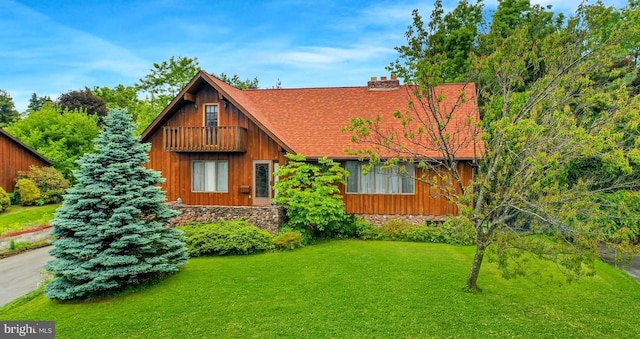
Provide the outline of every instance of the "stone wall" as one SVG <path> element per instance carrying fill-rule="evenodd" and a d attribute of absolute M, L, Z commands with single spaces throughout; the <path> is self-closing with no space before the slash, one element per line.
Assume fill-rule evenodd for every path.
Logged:
<path fill-rule="evenodd" d="M 170 220 L 169 223 L 172 226 L 185 225 L 194 222 L 200 223 L 213 222 L 227 220 L 234 220 L 240 218 L 244 218 L 258 227 L 266 230 L 273 234 L 276 234 L 281 224 L 284 222 L 285 214 L 284 208 L 280 206 L 215 206 L 193 205 L 186 205 L 173 203 L 168 206 L 183 213 L 180 215 Z"/>
<path fill-rule="evenodd" d="M 371 214 L 359 214 L 356 216 L 366 220 L 377 226 L 381 226 L 389 220 L 395 219 L 404 220 L 414 225 L 419 225 L 424 224 L 428 221 L 444 221 L 447 216 L 425 215 L 393 215 Z"/>

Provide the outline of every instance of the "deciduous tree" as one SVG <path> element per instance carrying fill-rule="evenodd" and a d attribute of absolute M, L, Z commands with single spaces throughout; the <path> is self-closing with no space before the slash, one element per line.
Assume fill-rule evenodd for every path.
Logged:
<path fill-rule="evenodd" d="M 451 77 L 442 77 L 443 69 L 455 69 L 456 61 L 431 51 L 430 33 L 417 40 L 409 38 L 409 44 L 391 69 L 403 75 L 406 82 L 416 85 L 413 100 L 405 111 L 395 112 L 399 128 L 394 131 L 382 129 L 378 120 L 354 119 L 348 128 L 362 148 L 353 152 L 393 166 L 401 159 L 415 161 L 428 175 L 417 179 L 433 186 L 459 208 L 460 214 L 474 223 L 477 235 L 476 251 L 466 284 L 467 291 L 479 291 L 477 280 L 487 250 L 491 245 L 497 263 L 507 277 L 534 272 L 534 265 L 527 265 L 532 256 L 553 261 L 569 280 L 591 272 L 599 243 L 621 244 L 604 231 L 601 194 L 639 188 L 634 174 L 640 162 L 639 140 L 640 101 L 627 90 L 633 77 L 610 77 L 608 81 L 598 81 L 616 64 L 638 49 L 638 4 L 618 9 L 597 4 L 583 5 L 563 24 L 548 19 L 549 29 L 542 34 L 538 21 L 496 18 L 509 24 L 491 26 L 498 31 L 489 32 L 468 55 L 469 71 L 464 76 L 464 83 L 476 82 L 482 123 L 470 118 L 464 126 L 454 125 L 461 111 L 440 105 L 444 99 L 436 86 Z M 483 157 L 478 160 L 473 182 L 465 187 L 458 169 L 457 147 L 464 136 L 484 147 Z M 576 163 L 597 162 L 600 171 L 575 171 Z M 475 99 L 462 92 L 447 100 L 462 102 Z M 395 152 L 395 158 L 379 160 L 378 149 Z M 407 33 L 411 38 L 414 31 L 427 32 L 424 28 L 414 27 Z M 628 227 L 626 231 L 637 237 L 638 228 Z M 414 26 L 422 26 L 423 22 L 414 16 Z M 406 148 L 407 144 L 423 146 L 421 152 L 418 147 Z M 434 150 L 440 153 L 438 157 L 429 156 Z M 638 223 L 637 215 L 632 223 Z"/>
<path fill-rule="evenodd" d="M 120 84 L 112 88 L 106 87 L 94 87 L 93 91 L 96 95 L 104 100 L 108 109 L 120 108 L 124 108 L 132 115 L 133 121 L 137 124 L 136 131 L 138 135 L 146 128 L 162 109 L 162 107 L 153 107 L 151 101 L 147 99 L 146 100 L 140 99 L 138 90 L 133 86 L 125 86 Z"/>
<path fill-rule="evenodd" d="M 73 90 L 63 94 L 57 99 L 57 103 L 62 109 L 66 109 L 70 111 L 77 110 L 86 112 L 89 115 L 96 115 L 100 121 L 107 115 L 107 107 L 103 99 L 95 95 L 88 87 L 82 90 Z"/>
<path fill-rule="evenodd" d="M 143 92 L 149 93 L 151 101 L 153 105 L 159 105 L 162 109 L 169 103 L 196 74 L 200 69 L 198 58 L 180 57 L 172 57 L 168 60 L 158 63 L 154 63 L 150 73 L 140 79 L 136 85 L 136 89 Z"/>
<path fill-rule="evenodd" d="M 6 128 L 8 132 L 52 161 L 55 168 L 62 172 L 67 179 L 73 179 L 73 171 L 76 167 L 75 161 L 84 154 L 93 150 L 93 141 L 99 134 L 96 116 L 88 116 L 84 112 L 60 110 L 50 102 L 46 102 L 40 110 L 32 112 L 27 116 Z"/>

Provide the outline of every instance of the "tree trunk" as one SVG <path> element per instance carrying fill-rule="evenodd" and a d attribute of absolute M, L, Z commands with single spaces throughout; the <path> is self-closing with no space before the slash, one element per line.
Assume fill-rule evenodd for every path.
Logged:
<path fill-rule="evenodd" d="M 467 281 L 466 285 L 464 289 L 469 292 L 476 293 L 482 292 L 480 291 L 482 290 L 478 287 L 477 282 L 478 277 L 483 260 L 487 244 L 485 240 L 478 236 L 478 238 L 476 250 L 469 275 Z"/>

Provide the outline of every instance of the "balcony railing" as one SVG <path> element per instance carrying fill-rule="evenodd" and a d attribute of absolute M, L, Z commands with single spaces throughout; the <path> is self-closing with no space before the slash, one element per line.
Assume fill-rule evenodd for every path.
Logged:
<path fill-rule="evenodd" d="M 247 131 L 244 127 L 234 126 L 206 127 L 190 127 L 177 126 L 173 127 L 163 127 L 163 140 L 165 151 L 186 152 L 246 152 L 246 147 Z"/>

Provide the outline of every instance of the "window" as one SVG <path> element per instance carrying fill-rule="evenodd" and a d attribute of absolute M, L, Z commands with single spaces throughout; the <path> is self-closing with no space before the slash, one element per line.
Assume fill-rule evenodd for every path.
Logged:
<path fill-rule="evenodd" d="M 347 193 L 385 194 L 413 194 L 415 185 L 415 168 L 413 164 L 406 164 L 406 173 L 401 173 L 398 167 L 387 170 L 382 169 L 381 165 L 377 165 L 366 175 L 363 174 L 363 169 L 364 163 L 356 161 L 346 161 L 346 168 L 350 173 L 347 179 Z"/>
<path fill-rule="evenodd" d="M 218 125 L 218 105 L 205 105 L 205 126 L 210 127 L 217 127 Z"/>
<path fill-rule="evenodd" d="M 192 161 L 192 191 L 197 192 L 228 192 L 228 161 Z"/>
<path fill-rule="evenodd" d="M 204 137 L 205 139 L 205 145 L 218 145 L 218 135 L 217 131 L 218 123 L 218 104 L 213 104 L 204 106 L 205 118 L 205 124 L 206 128 Z"/>

